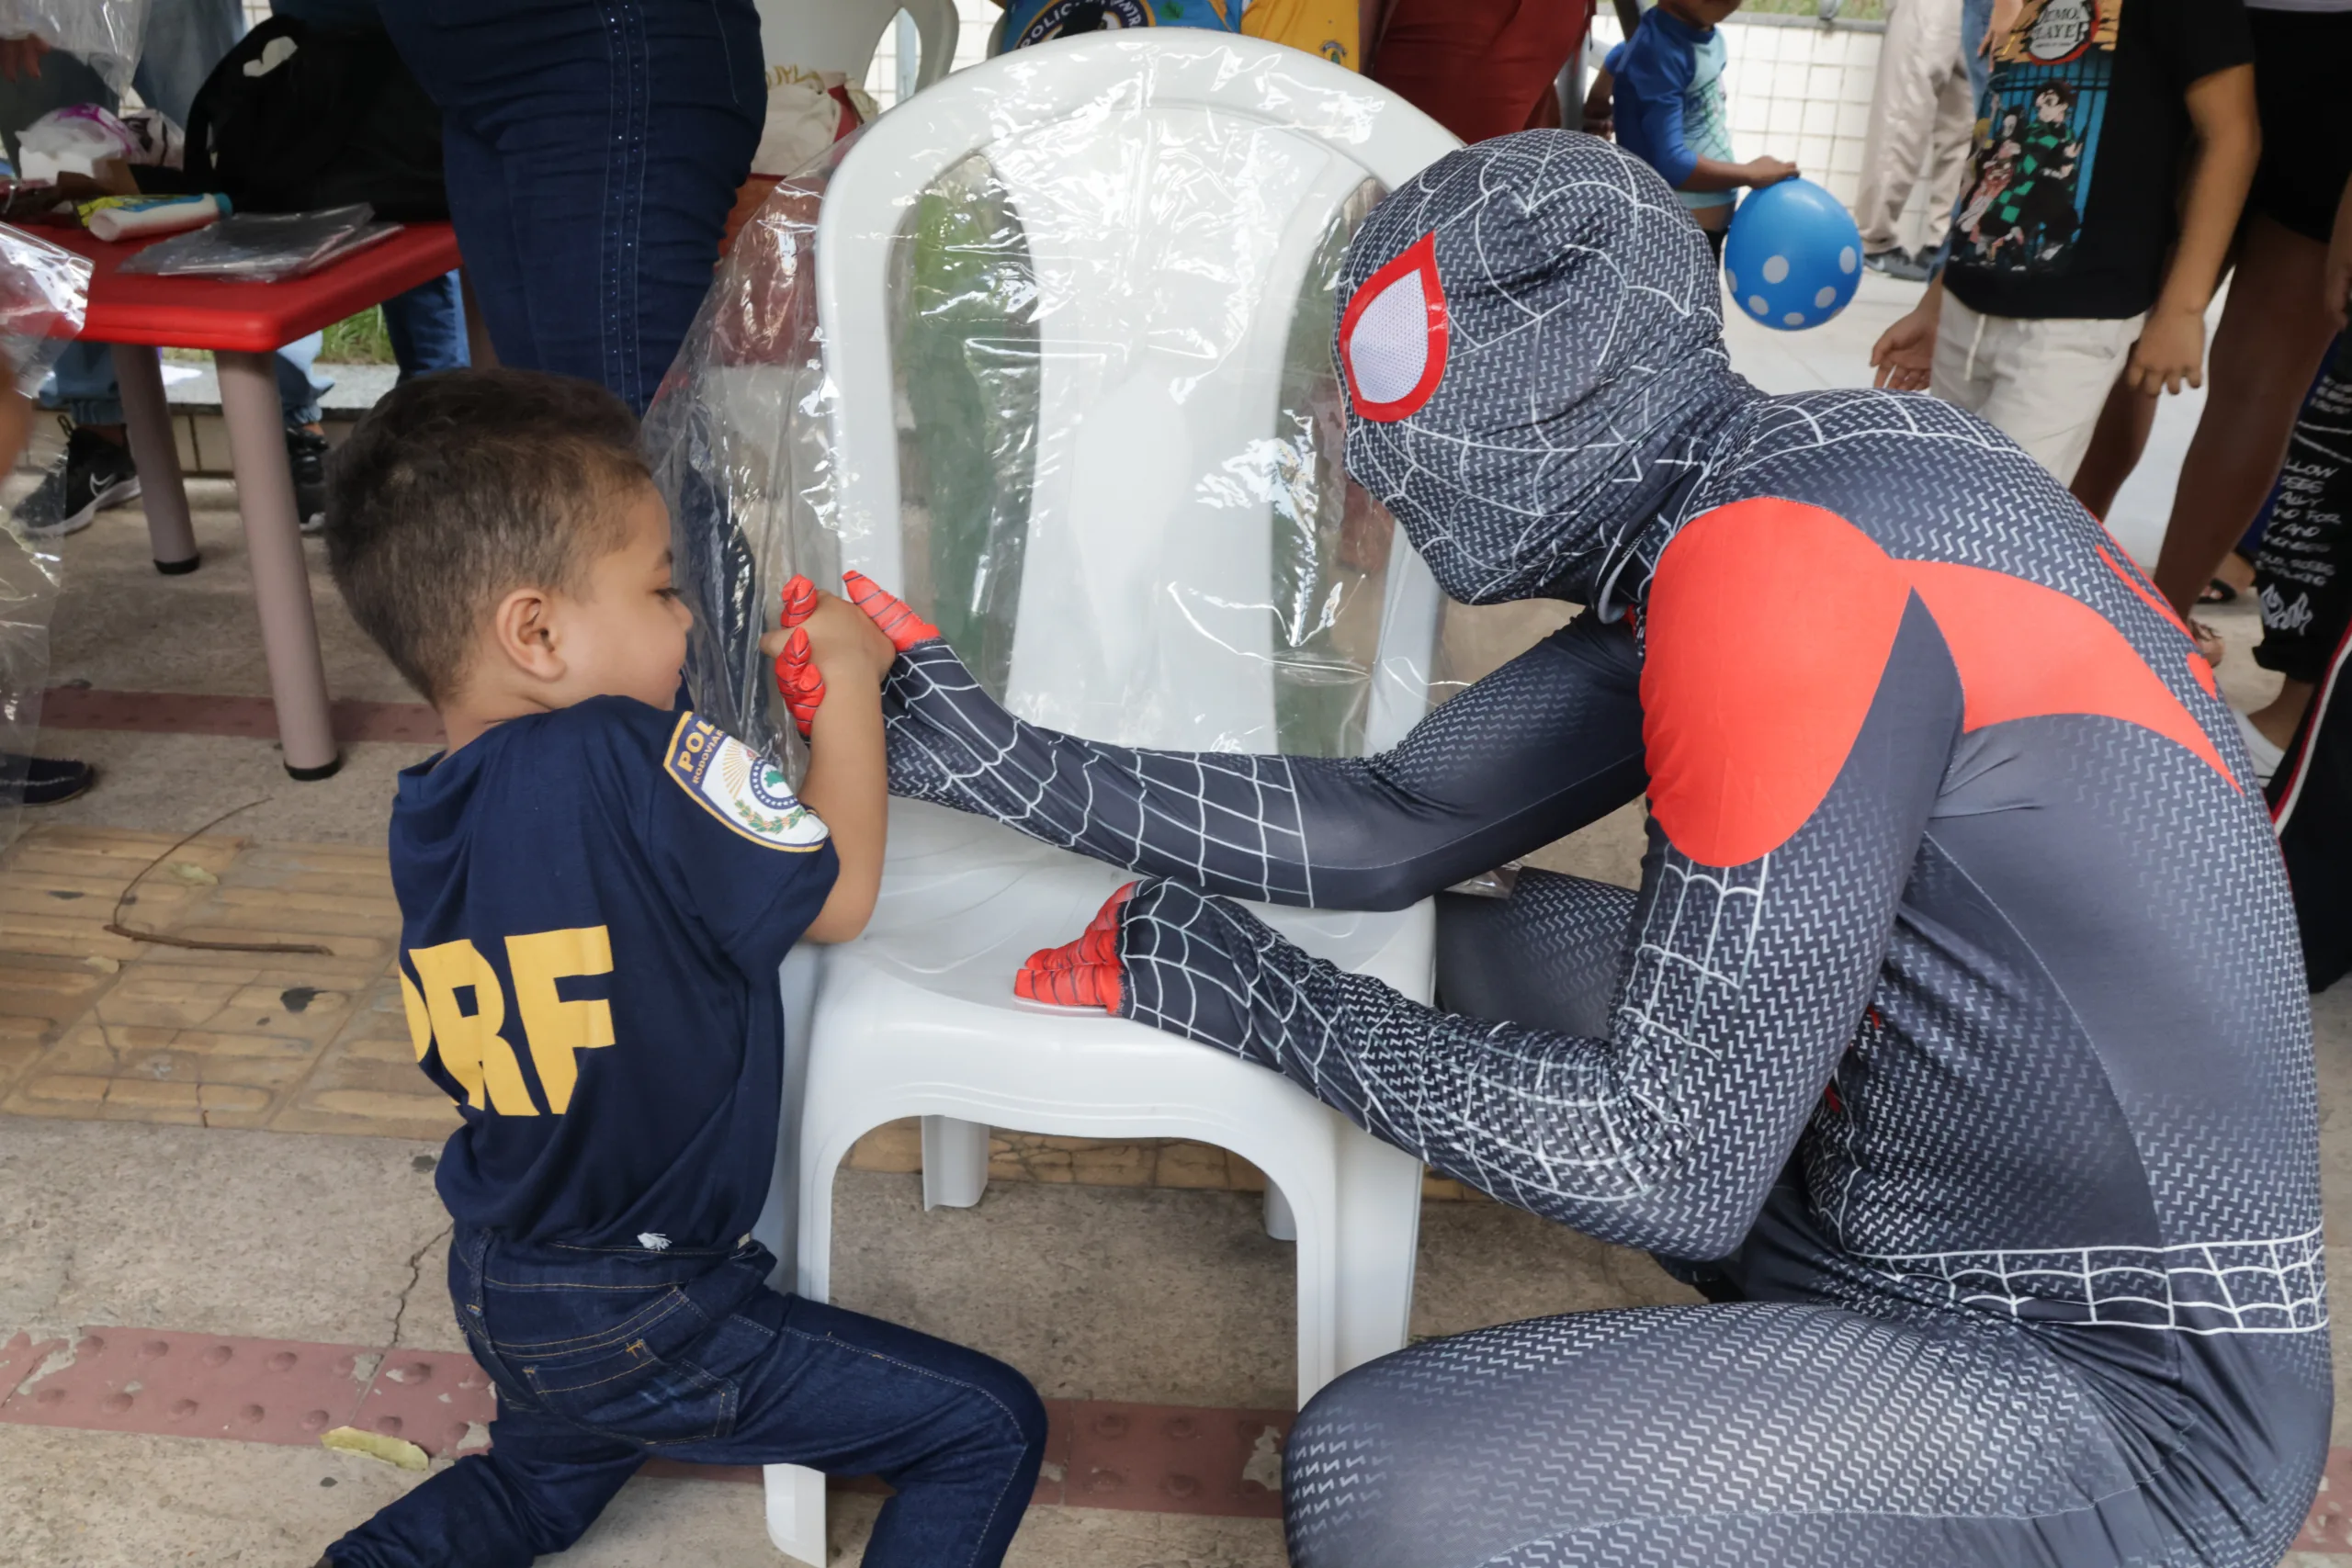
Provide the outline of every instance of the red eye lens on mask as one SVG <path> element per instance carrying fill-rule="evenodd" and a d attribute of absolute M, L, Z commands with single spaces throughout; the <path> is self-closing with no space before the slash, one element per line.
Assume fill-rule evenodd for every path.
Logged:
<path fill-rule="evenodd" d="M 1343 314 L 1339 335 L 1340 362 L 1355 412 L 1368 420 L 1384 423 L 1404 419 L 1421 408 L 1433 394 L 1443 374 L 1449 340 L 1447 306 L 1435 262 L 1433 234 L 1426 234 L 1363 281 Z"/>

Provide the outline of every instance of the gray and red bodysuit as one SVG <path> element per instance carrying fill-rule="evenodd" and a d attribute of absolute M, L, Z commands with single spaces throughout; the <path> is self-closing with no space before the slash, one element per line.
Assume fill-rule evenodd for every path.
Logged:
<path fill-rule="evenodd" d="M 1728 369 L 1708 247 L 1656 175 L 1600 141 L 1533 131 L 1454 152 L 1378 207 L 1351 248 L 1338 347 L 1351 393 L 1348 462 L 1459 600 L 1556 597 L 1593 606 L 1578 621 L 1436 710 L 1394 751 L 1360 761 L 1152 753 L 1090 743 L 1013 720 L 936 640 L 909 649 L 886 689 L 893 785 L 1148 874 L 1081 942 L 1034 961 L 1023 986 L 1141 1020 L 1281 1071 L 1384 1138 L 1504 1201 L 1669 1261 L 1712 1304 L 1572 1314 L 1427 1342 L 1347 1374 L 1311 1404 L 1289 1443 L 1285 1482 L 1294 1560 L 1311 1568 L 1740 1564 L 2262 1564 L 2278 1561 L 2311 1503 L 2328 1441 L 2331 1395 L 2309 1011 L 2278 855 L 2230 715 L 2188 637 L 2114 544 L 2030 458 L 1974 418 L 1923 398 L 1861 391 L 1763 397 Z M 1447 900 L 1438 1012 L 1306 956 L 1231 900 L 1396 908 L 1548 841 L 1646 792 L 1650 839 L 1638 893 L 1530 871 L 1508 901 Z"/>

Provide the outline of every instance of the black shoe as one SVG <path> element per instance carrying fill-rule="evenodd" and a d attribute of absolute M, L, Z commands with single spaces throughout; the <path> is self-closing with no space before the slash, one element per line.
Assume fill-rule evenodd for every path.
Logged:
<path fill-rule="evenodd" d="M 65 454 L 31 493 L 15 507 L 13 519 L 28 536 L 38 539 L 58 539 L 90 525 L 97 512 L 127 502 L 140 495 L 141 484 L 128 447 L 61 421 L 69 431 Z"/>
<path fill-rule="evenodd" d="M 1870 269 L 1900 280 L 1924 283 L 1930 274 L 1926 259 L 1914 255 L 1898 245 L 1883 251 L 1868 254 L 1863 258 L 1863 265 Z"/>
<path fill-rule="evenodd" d="M 96 771 L 87 763 L 75 760 L 40 758 L 11 753 L 0 755 L 0 804 L 15 800 L 30 807 L 62 803 L 85 793 L 95 784 Z"/>
<path fill-rule="evenodd" d="M 291 425 L 286 431 L 287 446 L 301 532 L 307 535 L 322 532 L 326 494 L 325 462 L 331 448 L 325 436 Z"/>

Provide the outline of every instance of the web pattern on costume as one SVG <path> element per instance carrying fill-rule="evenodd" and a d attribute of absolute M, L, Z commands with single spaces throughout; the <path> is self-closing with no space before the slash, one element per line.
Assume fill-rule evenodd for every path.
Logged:
<path fill-rule="evenodd" d="M 1652 526 L 1673 491 L 1704 469 L 1714 431 L 1704 412 L 1723 409 L 1735 378 L 1723 344 L 1716 270 L 1705 241 L 1664 182 L 1629 156 L 1596 155 L 1571 137 L 1518 136 L 1481 144 L 1476 159 L 1446 158 L 1407 183 L 1373 210 L 1351 248 L 1341 280 L 1342 298 L 1421 235 L 1431 232 L 1447 305 L 1449 344 L 1443 378 L 1427 405 L 1393 424 L 1351 419 L 1346 443 L 1349 471 L 1403 523 L 1440 583 L 1453 598 L 1476 604 L 1529 596 L 1568 579 L 1597 585 L 1617 571 L 1637 583 L 1665 540 Z"/>
<path fill-rule="evenodd" d="M 1934 1281 L 1956 1306 L 2041 1321 L 2165 1328 L 2192 1334 L 2306 1332 L 2328 1324 L 2324 1246 L 2317 1227 L 2295 1236 L 2162 1247 L 2097 1247 L 2068 1249 L 1962 1252 L 1868 1257 L 1860 1260 L 1907 1282 Z"/>
<path fill-rule="evenodd" d="M 894 665 L 884 693 L 891 792 L 991 818 L 1048 843 L 1119 864 L 1144 865 L 1238 896 L 1270 902 L 1313 904 L 1314 892 L 1293 761 L 1277 756 L 1153 752 L 1052 735 L 1011 716 L 987 694 L 946 643 L 933 640 L 906 652 Z"/>

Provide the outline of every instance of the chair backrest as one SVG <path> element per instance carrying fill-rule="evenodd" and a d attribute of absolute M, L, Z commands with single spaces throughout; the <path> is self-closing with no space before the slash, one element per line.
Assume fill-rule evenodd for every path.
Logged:
<path fill-rule="evenodd" d="M 844 564 L 905 586 L 900 385 L 894 372 L 893 256 L 922 193 L 977 157 L 1016 221 L 1034 292 L 1017 355 L 1027 360 L 1035 412 L 1016 442 L 1026 517 L 1005 697 L 1015 712 L 1073 732 L 1141 745 L 1279 750 L 1275 702 L 1278 623 L 1317 607 L 1277 605 L 1276 513 L 1295 523 L 1313 434 L 1284 400 L 1285 372 L 1304 343 L 1327 370 L 1329 320 L 1301 314 L 1373 192 L 1394 187 L 1457 144 L 1450 134 L 1388 91 L 1311 55 L 1248 39 L 1162 30 L 1085 36 L 1021 51 L 963 72 L 867 128 L 825 187 L 814 271 L 833 396 L 834 501 Z M 1368 749 L 1391 741 L 1423 711 L 1439 594 L 1403 537 L 1374 538 L 1368 555 L 1385 554 L 1374 680 L 1360 739 Z M 1336 411 L 1324 410 L 1323 456 L 1335 452 Z"/>
<path fill-rule="evenodd" d="M 880 37 L 902 8 L 915 20 L 921 43 L 920 67 L 914 86 L 921 91 L 945 77 L 952 65 L 960 25 L 953 0 L 758 0 L 764 56 L 770 63 L 796 65 L 808 70 L 842 72 L 852 85 L 863 85 Z"/>

